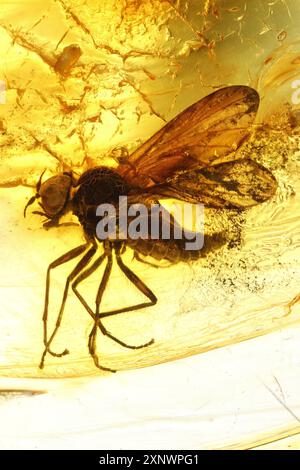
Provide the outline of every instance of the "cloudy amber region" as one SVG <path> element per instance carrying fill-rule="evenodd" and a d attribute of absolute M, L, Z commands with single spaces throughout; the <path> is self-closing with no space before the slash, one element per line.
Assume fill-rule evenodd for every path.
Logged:
<path fill-rule="evenodd" d="M 70 354 L 61 358 L 47 357 L 44 370 L 37 368 L 42 351 L 42 318 L 46 269 L 50 262 L 84 241 L 80 225 L 43 230 L 42 218 L 30 212 L 24 220 L 23 210 L 42 171 L 46 169 L 45 178 L 71 168 L 79 175 L 88 168 L 98 165 L 116 166 L 118 157 L 131 152 L 180 111 L 217 88 L 233 84 L 250 85 L 259 91 L 262 101 L 252 138 L 241 150 L 241 154 L 251 157 L 271 170 L 279 184 L 274 199 L 240 214 L 224 210 L 206 210 L 206 233 L 222 230 L 226 232 L 227 242 L 220 250 L 197 262 L 158 269 L 132 259 L 132 252 L 127 251 L 124 259 L 158 297 L 157 306 L 108 318 L 104 322 L 110 331 L 124 341 L 138 345 L 155 337 L 155 343 L 146 349 L 135 351 L 126 349 L 98 335 L 98 350 L 102 365 L 120 370 L 151 365 L 206 351 L 270 332 L 299 321 L 300 236 L 299 231 L 299 131 L 300 109 L 295 81 L 300 79 L 300 50 L 299 33 L 300 5 L 298 1 L 186 1 L 36 0 L 28 2 L 2 1 L 0 16 L 0 79 L 5 86 L 0 105 L 0 191 L 1 195 L 0 314 L 0 376 L 7 377 L 64 378 L 102 374 L 95 367 L 87 348 L 87 338 L 92 326 L 89 316 L 71 293 L 68 298 L 64 318 L 52 348 L 58 351 L 68 348 Z M 138 303 L 145 300 L 114 265 L 111 281 L 104 297 L 103 309 L 111 309 Z M 49 331 L 55 322 L 66 276 L 75 264 L 71 262 L 53 272 L 51 288 Z M 82 283 L 81 290 L 90 305 L 94 305 L 95 296 L 101 275 L 100 271 Z M 69 214 L 64 221 L 77 221 Z"/>

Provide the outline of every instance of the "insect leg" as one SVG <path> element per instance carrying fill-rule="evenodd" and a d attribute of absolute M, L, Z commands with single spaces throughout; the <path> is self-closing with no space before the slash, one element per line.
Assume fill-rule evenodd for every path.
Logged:
<path fill-rule="evenodd" d="M 108 251 L 107 256 L 108 258 L 106 267 L 99 287 L 96 299 L 96 312 L 94 318 L 95 321 L 94 326 L 89 337 L 89 351 L 93 358 L 95 365 L 99 368 L 99 361 L 98 357 L 96 353 L 96 342 L 97 328 L 99 327 L 101 332 L 108 337 L 117 343 L 124 347 L 131 349 L 139 349 L 148 346 L 153 343 L 153 340 L 144 344 L 136 346 L 130 345 L 120 340 L 110 333 L 101 322 L 101 314 L 99 313 L 101 301 L 108 282 L 111 273 L 112 265 L 112 260 L 113 260 L 111 251 Z M 101 365 L 100 368 L 104 368 Z M 111 368 L 110 370 L 114 372 Z"/>
<path fill-rule="evenodd" d="M 76 226 L 80 226 L 80 224 L 73 222 L 67 222 L 59 223 L 59 218 L 53 218 L 43 223 L 43 228 L 48 229 L 54 227 L 63 227 Z"/>
<path fill-rule="evenodd" d="M 113 315 L 132 311 L 137 310 L 155 305 L 157 302 L 157 298 L 153 292 L 149 289 L 139 277 L 124 264 L 121 258 L 120 251 L 118 247 L 116 250 L 116 258 L 118 265 L 125 275 L 149 300 L 149 302 L 145 302 L 132 306 L 101 313 L 100 316 L 102 318 Z M 151 340 L 143 346 L 147 346 L 153 343 L 154 339 Z"/>
<path fill-rule="evenodd" d="M 112 265 L 112 258 L 111 254 L 104 253 L 87 269 L 81 273 L 79 275 L 72 284 L 72 289 L 75 294 L 84 307 L 95 322 L 95 324 L 89 338 L 89 350 L 97 367 L 101 369 L 114 372 L 114 370 L 106 368 L 100 365 L 97 357 L 95 353 L 96 333 L 96 327 L 98 326 L 101 332 L 108 337 L 119 344 L 130 349 L 137 349 L 145 347 L 153 343 L 153 340 L 145 344 L 137 346 L 129 345 L 112 335 L 104 326 L 101 321 L 102 314 L 99 311 L 101 300 L 109 279 Z M 106 256 L 108 256 L 108 262 L 102 279 L 98 290 L 96 304 L 96 316 L 78 290 L 77 287 L 81 282 L 92 274 L 101 264 Z M 110 312 L 109 315 L 116 313 L 120 313 L 123 311 L 132 311 L 131 307 L 126 309 L 122 309 Z"/>
<path fill-rule="evenodd" d="M 39 216 L 47 217 L 46 213 L 41 211 L 33 211 L 32 214 L 41 215 Z"/>
<path fill-rule="evenodd" d="M 105 368 L 100 365 L 98 356 L 96 350 L 96 341 L 98 326 L 105 335 L 105 331 L 103 331 L 103 326 L 100 321 L 99 314 L 100 304 L 105 290 L 111 273 L 112 265 L 112 254 L 110 250 L 106 253 L 108 260 L 107 258 L 107 263 L 105 269 L 101 282 L 99 286 L 96 298 L 96 313 L 92 315 L 94 319 L 94 325 L 91 331 L 89 336 L 88 345 L 89 351 L 92 357 L 97 368 L 108 371 L 113 372 L 117 372 L 113 369 Z"/>
<path fill-rule="evenodd" d="M 94 313 L 89 306 L 85 300 L 79 292 L 77 288 L 78 284 L 91 275 L 101 264 L 107 255 L 108 254 L 104 253 L 98 258 L 94 262 L 89 268 L 80 273 L 72 284 L 72 289 L 75 294 L 81 303 L 93 319 L 97 325 L 96 317 Z M 91 337 L 92 331 L 89 338 L 89 351 L 93 359 L 96 366 L 100 369 L 106 371 L 115 372 L 115 370 L 105 367 L 104 367 L 99 364 L 99 360 L 95 352 L 95 345 L 93 350 L 93 346 L 91 343 Z M 93 328 L 92 332 L 95 329 Z"/>
<path fill-rule="evenodd" d="M 144 304 L 140 304 L 136 306 L 120 309 L 116 309 L 110 312 L 104 313 L 99 314 L 99 307 L 103 293 L 107 283 L 108 279 L 107 280 L 103 277 L 98 292 L 96 303 L 96 311 L 97 323 L 102 333 L 107 336 L 111 339 L 124 347 L 131 349 L 140 349 L 148 346 L 154 342 L 154 339 L 152 339 L 148 342 L 141 345 L 136 346 L 130 345 L 120 340 L 111 334 L 104 326 L 101 321 L 104 316 L 108 316 L 107 313 L 110 315 L 127 311 L 135 310 L 144 306 L 149 306 L 149 303 Z M 154 304 L 157 300 L 153 293 L 147 287 L 137 276 L 124 265 L 119 254 L 119 250 L 116 250 L 117 263 L 125 274 L 128 277 L 125 271 L 127 269 L 133 276 L 130 280 L 147 296 L 151 295 L 153 300 L 155 299 Z M 111 270 L 111 265 L 110 267 L 109 275 Z M 120 259 L 122 264 L 120 266 Z M 153 302 L 150 304 L 153 305 Z"/>
<path fill-rule="evenodd" d="M 166 265 L 161 265 L 153 263 L 149 261 L 143 259 L 140 255 L 138 251 L 134 251 L 134 254 L 133 259 L 135 259 L 141 263 L 145 264 L 152 267 L 159 268 L 169 268 L 170 266 L 174 266 L 174 263 L 169 263 Z"/>
<path fill-rule="evenodd" d="M 94 313 L 78 290 L 77 287 L 81 282 L 92 274 L 101 264 L 105 258 L 107 253 L 103 253 L 100 257 L 96 259 L 92 265 L 90 267 L 79 274 L 72 284 L 72 289 L 76 296 L 84 307 L 92 317 L 94 320 Z"/>
<path fill-rule="evenodd" d="M 46 287 L 44 309 L 43 315 L 44 335 L 44 344 L 46 348 L 41 361 L 40 366 L 42 369 L 45 356 L 47 352 L 54 356 L 61 357 L 69 352 L 66 350 L 59 354 L 55 353 L 50 350 L 50 343 L 53 338 L 49 342 L 48 339 L 47 329 L 48 315 L 49 298 L 50 284 L 50 274 L 51 270 L 75 258 L 84 252 L 88 247 L 90 243 L 86 243 L 75 248 L 66 253 L 54 261 L 48 266 L 46 278 Z"/>

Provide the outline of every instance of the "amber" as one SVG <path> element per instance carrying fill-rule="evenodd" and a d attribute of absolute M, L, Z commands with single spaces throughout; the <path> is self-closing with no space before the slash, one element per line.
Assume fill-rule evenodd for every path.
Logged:
<path fill-rule="evenodd" d="M 24 206 L 33 194 L 37 180 L 44 169 L 49 177 L 72 168 L 78 176 L 95 165 L 117 166 L 117 155 L 130 153 L 180 111 L 217 88 L 233 84 L 245 84 L 257 89 L 261 97 L 261 105 L 251 140 L 240 151 L 268 168 L 278 181 L 278 191 L 270 201 L 239 214 L 233 211 L 206 209 L 206 231 L 227 230 L 227 244 L 220 251 L 192 264 L 181 263 L 172 267 L 157 269 L 132 260 L 130 249 L 123 258 L 155 293 L 159 300 L 156 306 L 137 312 L 127 313 L 104 320 L 107 328 L 125 341 L 139 344 L 155 337 L 155 343 L 145 350 L 129 351 L 103 337 L 98 339 L 98 349 L 103 365 L 122 370 L 171 361 L 277 330 L 298 321 L 299 307 L 299 104 L 295 100 L 297 88 L 295 82 L 300 79 L 299 62 L 298 22 L 290 19 L 300 17 L 300 2 L 284 2 L 234 1 L 226 8 L 226 2 L 195 1 L 179 2 L 151 0 L 117 2 L 113 1 L 45 0 L 29 2 L 5 2 L 0 11 L 0 42 L 1 50 L 0 79 L 4 86 L 0 108 L 0 174 L 1 212 L 0 297 L 1 351 L 0 376 L 5 377 L 80 377 L 99 374 L 88 353 L 87 338 L 92 325 L 90 319 L 73 295 L 68 296 L 66 313 L 55 343 L 56 350 L 68 349 L 70 354 L 61 358 L 48 358 L 43 372 L 37 367 L 42 351 L 42 317 L 46 271 L 48 263 L 84 241 L 80 226 L 43 229 L 41 216 L 31 214 L 31 206 L 27 218 L 23 218 Z M 116 267 L 104 299 L 104 308 L 115 308 L 143 301 Z M 54 326 L 65 280 L 72 267 L 70 263 L 53 273 L 49 329 Z M 85 282 L 81 288 L 90 305 L 94 304 L 101 271 Z"/>

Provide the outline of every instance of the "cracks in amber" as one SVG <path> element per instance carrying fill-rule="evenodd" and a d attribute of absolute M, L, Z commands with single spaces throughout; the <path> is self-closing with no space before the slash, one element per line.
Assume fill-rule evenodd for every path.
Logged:
<path fill-rule="evenodd" d="M 12 42 L 13 46 L 16 43 L 28 51 L 34 54 L 40 58 L 44 63 L 50 67 L 54 67 L 56 60 L 55 56 L 47 51 L 41 46 L 36 45 L 31 39 L 30 41 L 29 35 L 20 30 L 15 29 L 11 25 L 7 25 L 1 22 L 0 26 L 12 37 Z"/>

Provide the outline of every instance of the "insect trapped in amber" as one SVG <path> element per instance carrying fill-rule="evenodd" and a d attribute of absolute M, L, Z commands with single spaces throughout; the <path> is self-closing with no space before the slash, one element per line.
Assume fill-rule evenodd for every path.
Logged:
<path fill-rule="evenodd" d="M 62 321 L 69 288 L 71 287 L 82 306 L 93 319 L 93 325 L 88 338 L 89 352 L 97 368 L 110 371 L 114 370 L 100 363 L 97 347 L 98 331 L 125 348 L 136 349 L 150 347 L 156 339 L 151 337 L 145 344 L 132 345 L 127 343 L 109 331 L 103 323 L 103 318 L 152 306 L 159 300 L 146 284 L 124 263 L 122 256 L 127 249 L 131 249 L 138 261 L 150 263 L 145 257 L 150 257 L 154 261 L 166 260 L 171 264 L 181 261 L 196 260 L 226 244 L 226 234 L 222 231 L 207 235 L 194 231 L 183 229 L 179 221 L 159 204 L 159 199 L 170 198 L 194 204 L 241 211 L 266 201 L 274 195 L 278 184 L 269 170 L 249 158 L 237 158 L 236 151 L 249 137 L 259 104 L 259 95 L 255 90 L 246 86 L 230 86 L 216 91 L 190 106 L 166 125 L 114 169 L 102 166 L 91 168 L 78 177 L 71 171 L 58 174 L 44 181 L 42 174 L 37 184 L 36 193 L 27 203 L 24 213 L 37 199 L 41 208 L 35 213 L 46 217 L 45 228 L 59 225 L 61 217 L 70 210 L 78 219 L 84 232 L 85 242 L 64 254 L 50 264 L 47 271 L 45 300 L 43 317 L 44 333 L 44 350 L 39 366 L 43 368 L 47 354 L 60 357 L 68 353 L 67 349 L 57 352 L 53 348 L 53 341 L 58 332 Z M 111 274 L 114 256 L 120 269 L 129 280 L 145 297 L 145 301 L 132 306 L 105 311 L 101 310 L 101 302 Z M 53 331 L 48 333 L 48 319 L 50 284 L 50 274 L 53 269 L 76 258 L 80 259 L 67 278 L 61 304 Z M 105 262 L 105 268 L 97 293 L 94 306 L 87 303 L 77 286 L 94 273 Z M 124 212 L 124 201 L 129 205 Z"/>

